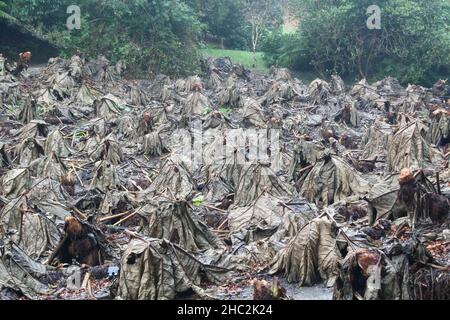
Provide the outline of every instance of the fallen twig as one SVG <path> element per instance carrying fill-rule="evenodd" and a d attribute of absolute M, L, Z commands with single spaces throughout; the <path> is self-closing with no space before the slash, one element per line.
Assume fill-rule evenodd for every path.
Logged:
<path fill-rule="evenodd" d="M 126 211 L 126 212 L 121 213 L 99 219 L 99 222 L 105 222 L 116 219 L 116 218 L 120 218 L 130 213 L 130 211 Z"/>
<path fill-rule="evenodd" d="M 222 213 L 228 214 L 228 211 L 226 211 L 222 209 L 212 206 L 204 204 L 202 206 L 209 209 L 218 211 Z"/>
<path fill-rule="evenodd" d="M 133 213 L 117 222 L 118 223 L 113 224 L 113 226 L 117 226 L 127 221 L 133 217 L 138 213 L 136 212 Z"/>
<path fill-rule="evenodd" d="M 133 213 L 117 222 L 118 223 L 113 224 L 113 226 L 117 226 L 127 221 L 136 215 L 142 208 L 142 207 L 137 210 L 133 212 Z"/>
<path fill-rule="evenodd" d="M 78 208 L 74 207 L 73 208 L 74 212 L 80 216 L 83 220 L 87 220 L 87 216 L 81 212 Z"/>
<path fill-rule="evenodd" d="M 77 172 L 72 162 L 71 164 L 72 168 L 77 178 L 80 183 L 80 184 L 84 189 L 84 185 Z"/>

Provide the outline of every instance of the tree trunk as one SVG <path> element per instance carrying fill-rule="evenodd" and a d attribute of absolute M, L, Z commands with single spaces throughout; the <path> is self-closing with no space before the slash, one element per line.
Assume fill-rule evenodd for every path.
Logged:
<path fill-rule="evenodd" d="M 256 55 L 257 45 L 258 33 L 258 29 L 257 25 L 253 24 L 252 25 L 252 38 L 253 56 L 253 68 L 256 68 L 257 66 L 257 60 Z"/>

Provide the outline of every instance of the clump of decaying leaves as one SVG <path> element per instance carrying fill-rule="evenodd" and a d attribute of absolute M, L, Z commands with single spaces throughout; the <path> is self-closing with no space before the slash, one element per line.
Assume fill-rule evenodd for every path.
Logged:
<path fill-rule="evenodd" d="M 278 277 L 274 277 L 271 284 L 265 280 L 261 280 L 255 279 L 252 282 L 254 291 L 253 295 L 253 299 L 261 301 L 262 300 L 283 300 L 287 299 L 286 289 L 281 286 L 278 281 Z"/>

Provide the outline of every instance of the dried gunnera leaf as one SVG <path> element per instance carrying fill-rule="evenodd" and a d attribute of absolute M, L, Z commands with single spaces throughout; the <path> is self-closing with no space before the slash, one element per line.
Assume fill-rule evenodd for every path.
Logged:
<path fill-rule="evenodd" d="M 221 106 L 225 106 L 227 105 L 233 107 L 237 107 L 241 98 L 241 96 L 238 85 L 238 81 L 237 77 L 234 74 L 228 78 L 221 89 L 218 93 L 217 95 L 217 99 L 218 101 Z"/>
<path fill-rule="evenodd" d="M 192 177 L 189 172 L 186 168 L 184 164 L 180 163 L 176 163 L 170 160 L 169 160 L 161 166 L 161 173 L 153 182 L 150 189 L 160 195 L 164 195 L 171 199 L 175 196 L 180 199 L 186 199 L 194 191 L 196 187 Z"/>
<path fill-rule="evenodd" d="M 256 100 L 249 98 L 248 98 L 244 100 L 243 105 L 243 115 L 244 119 L 253 125 L 260 128 L 265 128 L 266 126 L 266 122 L 267 122 L 263 113 L 260 105 Z"/>
<path fill-rule="evenodd" d="M 153 132 L 144 136 L 144 144 L 143 148 L 144 152 L 145 155 L 154 156 L 161 156 L 166 150 L 164 146 L 160 135 L 159 132 Z"/>
<path fill-rule="evenodd" d="M 64 137 L 61 131 L 59 130 L 55 130 L 49 134 L 46 140 L 45 145 L 45 151 L 48 156 L 54 153 L 57 157 L 61 158 L 65 158 L 74 152 L 70 149 L 70 148 L 66 142 Z"/>
<path fill-rule="evenodd" d="M 36 298 L 40 295 L 47 295 L 51 294 L 50 288 L 38 280 L 45 275 L 47 271 L 46 266 L 33 260 L 16 244 L 12 241 L 6 240 L 4 245 L 2 244 L 0 255 L 0 289 L 9 288 L 22 293 L 26 297 L 30 299 Z"/>
<path fill-rule="evenodd" d="M 334 222 L 328 217 L 324 216 L 313 220 L 301 230 L 289 243 L 286 248 L 277 254 L 272 263 L 271 268 L 271 274 L 282 272 L 288 281 L 297 283 L 301 286 L 311 286 L 324 280 L 330 286 L 333 284 L 338 272 L 338 262 L 342 258 L 336 245 L 337 228 Z"/>
<path fill-rule="evenodd" d="M 142 218 L 142 233 L 153 238 L 163 239 L 167 239 L 190 252 L 196 252 L 212 248 L 221 248 L 223 245 L 218 238 L 199 218 L 188 205 L 186 202 L 179 202 L 162 197 L 155 197 L 146 205 L 138 210 L 139 214 Z"/>
<path fill-rule="evenodd" d="M 105 192 L 109 190 L 117 189 L 120 185 L 120 180 L 119 176 L 117 172 L 117 167 L 107 161 L 98 161 L 95 165 L 94 173 L 93 178 L 91 182 L 91 186 Z"/>
<path fill-rule="evenodd" d="M 422 168 L 427 165 L 437 165 L 442 162 L 442 154 L 429 142 L 425 139 L 428 129 L 424 124 L 419 121 L 414 121 L 414 122 L 406 125 L 399 130 L 392 138 L 388 147 L 387 161 L 391 171 L 399 171 L 406 167 L 415 167 Z"/>
<path fill-rule="evenodd" d="M 99 142 L 93 149 L 89 154 L 90 158 L 96 161 L 100 160 L 104 160 L 114 165 L 117 165 L 123 162 L 124 157 L 121 145 L 117 140 L 114 134 L 110 134 Z"/>
<path fill-rule="evenodd" d="M 188 77 L 185 83 L 185 92 L 197 91 L 201 91 L 203 90 L 203 86 L 201 78 L 197 76 L 190 76 L 192 77 Z"/>
<path fill-rule="evenodd" d="M 7 172 L 5 176 L 3 176 L 1 182 L 2 190 L 2 194 L 6 197 L 10 198 L 14 198 L 24 194 L 24 193 L 28 191 L 31 186 L 31 180 L 30 173 L 28 169 L 14 169 Z"/>
<path fill-rule="evenodd" d="M 1 142 L 0 143 L 0 168 L 4 168 L 8 167 L 11 163 L 11 159 L 9 154 L 7 150 L 7 147 L 8 145 Z"/>
<path fill-rule="evenodd" d="M 105 118 L 109 120 L 120 116 L 121 112 L 119 107 L 125 104 L 122 100 L 118 98 L 111 94 L 102 97 L 94 101 L 94 109 L 95 107 L 97 117 L 101 118 Z"/>
<path fill-rule="evenodd" d="M 207 108 L 212 108 L 212 104 L 208 97 L 203 94 L 199 91 L 194 91 L 196 92 L 191 93 L 186 100 L 184 106 L 183 115 L 185 119 L 189 119 L 194 116 L 198 116 L 203 114 Z"/>
<path fill-rule="evenodd" d="M 331 88 L 328 82 L 325 81 L 320 79 L 317 79 L 312 82 L 311 83 L 308 89 L 308 93 L 310 102 L 313 104 L 319 104 L 326 103 L 328 99 L 331 94 Z"/>
<path fill-rule="evenodd" d="M 102 95 L 100 91 L 91 86 L 87 83 L 83 83 L 77 94 L 75 101 L 84 105 L 91 105 Z"/>
<path fill-rule="evenodd" d="M 19 115 L 19 120 L 25 124 L 26 124 L 35 119 L 36 119 L 37 113 L 37 103 L 35 99 L 29 96 Z"/>
<path fill-rule="evenodd" d="M 239 206 L 245 206 L 253 204 L 260 197 L 265 193 L 269 193 L 275 196 L 287 196 L 293 194 L 293 188 L 288 184 L 281 180 L 269 166 L 261 163 L 257 162 L 244 166 L 241 172 L 239 181 L 236 190 L 235 204 Z"/>
<path fill-rule="evenodd" d="M 391 259 L 381 251 L 376 249 L 357 249 L 349 252 L 342 262 L 337 280 L 334 287 L 334 292 L 333 299 L 338 300 L 394 300 L 409 299 L 411 294 L 409 284 L 411 277 L 408 260 L 406 256 L 401 252 Z"/>
<path fill-rule="evenodd" d="M 342 159 L 338 157 L 334 156 L 325 155 L 323 159 L 317 162 L 311 169 L 309 173 L 305 178 L 301 186 L 300 193 L 311 202 L 319 203 L 322 202 L 327 206 L 351 196 L 365 196 L 369 191 L 369 183 L 353 168 Z"/>
<path fill-rule="evenodd" d="M 202 263 L 192 255 L 175 244 L 165 240 L 140 237 L 131 241 L 122 256 L 119 283 L 118 297 L 127 300 L 170 300 L 175 298 L 177 294 L 186 292 L 191 289 L 203 298 L 207 297 L 200 285 L 202 280 L 206 280 L 212 283 L 220 283 L 225 281 L 227 270 Z"/>

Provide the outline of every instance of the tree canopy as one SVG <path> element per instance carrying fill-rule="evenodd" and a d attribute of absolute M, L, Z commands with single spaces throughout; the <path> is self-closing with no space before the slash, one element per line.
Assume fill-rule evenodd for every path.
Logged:
<path fill-rule="evenodd" d="M 370 0 L 172 0 L 78 0 L 81 11 L 81 29 L 68 30 L 66 23 L 68 17 L 67 8 L 74 3 L 70 0 L 1 0 L 0 5 L 0 16 L 14 17 L 59 45 L 66 56 L 73 54 L 78 47 L 89 56 L 103 55 L 115 62 L 121 59 L 129 66 L 128 71 L 135 75 L 149 75 L 158 73 L 175 74 L 190 74 L 198 70 L 200 56 L 197 49 L 205 45 L 235 50 L 264 51 L 268 63 L 301 71 L 313 71 L 323 76 L 338 74 L 344 77 L 378 79 L 388 75 L 396 77 L 403 83 L 414 82 L 429 85 L 439 78 L 446 78 L 450 72 L 450 0 L 379 0 L 376 4 L 381 10 L 381 23 L 379 29 L 368 28 L 367 23 L 369 16 L 367 9 L 375 4 Z M 283 18 L 287 12 L 290 17 L 297 16 L 299 26 L 295 34 L 283 31 Z"/>
<path fill-rule="evenodd" d="M 247 0 L 138 0 L 134 1 L 118 0 L 84 0 L 78 1 L 81 13 L 81 29 L 68 30 L 66 23 L 68 17 L 67 8 L 74 3 L 69 0 L 17 0 L 11 2 L 9 11 L 11 15 L 28 24 L 60 45 L 65 55 L 72 55 L 78 47 L 89 56 L 103 54 L 114 62 L 123 59 L 132 68 L 128 70 L 136 75 L 162 72 L 169 74 L 188 74 L 194 72 L 199 64 L 198 46 L 206 43 L 229 49 L 239 49 L 248 50 L 252 49 L 251 34 L 251 25 L 245 14 Z M 279 9 L 277 20 L 282 19 L 282 13 Z"/>
<path fill-rule="evenodd" d="M 148 0 L 127 1 L 119 0 L 88 0 L 80 1 L 81 17 L 81 28 L 77 30 L 67 30 L 66 21 L 69 16 L 66 11 L 73 1 L 68 0 L 36 0 L 31 2 L 27 0 L 16 0 L 12 5 L 11 13 L 20 20 L 26 21 L 58 43 L 67 55 L 73 54 L 79 48 L 88 55 L 93 56 L 103 54 L 114 61 L 124 59 L 131 68 L 134 74 L 143 74 L 163 72 L 168 74 L 177 73 L 192 73 L 196 66 L 197 55 L 195 49 L 202 26 L 192 8 L 182 1 Z"/>
<path fill-rule="evenodd" d="M 381 77 L 387 75 L 395 76 L 403 82 L 415 82 L 428 83 L 441 74 L 448 75 L 450 63 L 450 2 L 446 0 L 381 0 L 376 2 L 381 11 L 381 29 L 368 29 L 367 22 L 369 15 L 366 10 L 375 3 L 369 0 L 292 0 L 291 2 L 297 12 L 300 22 L 300 26 L 295 36 L 289 35 L 277 35 L 272 38 L 274 42 L 279 41 L 278 47 L 273 48 L 269 56 L 275 64 L 287 65 L 301 70 L 314 69 L 325 75 L 335 73 L 342 75 L 354 75 L 358 77 Z"/>
<path fill-rule="evenodd" d="M 231 49 L 249 49 L 248 36 L 246 32 L 246 23 L 241 4 L 241 0 L 186 0 L 186 3 L 190 5 L 195 11 L 197 13 L 199 20 L 204 24 L 203 32 L 205 40 L 218 44 Z"/>

